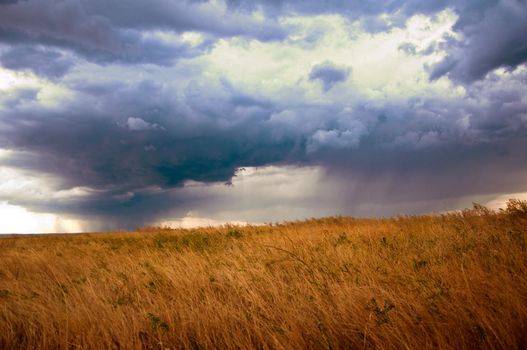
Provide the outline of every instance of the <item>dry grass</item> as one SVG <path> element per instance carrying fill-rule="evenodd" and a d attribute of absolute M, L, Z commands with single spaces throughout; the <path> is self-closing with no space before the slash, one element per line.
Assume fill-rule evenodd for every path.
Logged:
<path fill-rule="evenodd" d="M 133 233 L 89 234 L 66 236 L 11 237 L 0 239 L 0 348 L 57 349 L 124 349 L 157 348 L 161 349 L 256 348 L 260 349 L 341 348 L 424 349 L 428 348 L 459 349 L 488 348 L 519 349 L 527 346 L 527 202 L 510 201 L 508 210 L 496 213 L 481 207 L 455 214 L 370 220 L 346 218 L 331 218 L 279 225 L 254 227 L 230 227 L 187 230 L 147 229 Z"/>

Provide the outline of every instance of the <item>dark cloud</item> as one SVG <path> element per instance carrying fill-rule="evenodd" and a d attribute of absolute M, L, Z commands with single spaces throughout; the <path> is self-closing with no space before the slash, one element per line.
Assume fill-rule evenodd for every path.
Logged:
<path fill-rule="evenodd" d="M 41 0 L 27 0 L 0 7 L 0 41 L 12 45 L 41 45 L 70 50 L 93 62 L 102 63 L 118 62 L 126 64 L 149 63 L 170 66 L 176 59 L 195 56 L 207 51 L 218 37 L 231 36 L 245 36 L 265 41 L 283 39 L 287 32 L 280 26 L 269 21 L 256 21 L 250 16 L 225 14 L 226 18 L 221 18 L 212 6 L 205 3 L 157 1 L 149 2 L 138 1 L 127 3 L 100 1 L 63 0 L 50 2 Z M 204 38 L 200 44 L 193 46 L 188 43 L 176 40 L 183 31 L 197 31 L 203 33 Z M 156 36 L 155 30 L 166 30 L 173 34 L 174 40 L 168 41 Z M 33 51 L 46 50 L 41 47 L 36 47 Z M 33 66 L 33 70 L 44 70 Z"/>
<path fill-rule="evenodd" d="M 31 110 L 14 108 L 1 120 L 3 134 L 1 147 L 24 151 L 35 156 L 10 160 L 6 165 L 54 174 L 62 178 L 64 187 L 86 186 L 105 191 L 119 191 L 124 193 L 151 186 L 166 188 L 177 187 L 189 180 L 208 182 L 225 182 L 230 180 L 239 165 L 256 166 L 284 160 L 295 144 L 291 139 L 276 140 L 270 137 L 270 131 L 264 127 L 265 117 L 270 115 L 272 106 L 253 97 L 231 95 L 225 96 L 213 96 L 213 90 L 199 91 L 195 88 L 185 91 L 186 98 L 183 104 L 177 101 L 173 91 L 151 82 L 146 82 L 139 85 L 108 91 L 103 95 L 85 96 L 74 104 L 65 106 L 62 111 Z M 91 108 L 92 101 L 98 100 L 96 108 Z"/>
<path fill-rule="evenodd" d="M 19 1 L 16 5 L 0 7 L 0 38 L 4 41 L 15 41 L 36 42 L 47 44 L 60 44 L 81 47 L 87 49 L 99 50 L 112 48 L 115 44 L 117 34 L 108 20 L 101 16 L 88 16 L 79 2 L 62 0 L 49 3 L 39 0 Z"/>
<path fill-rule="evenodd" d="M 137 1 L 125 3 L 117 2 L 109 2 L 102 0 L 82 1 L 83 7 L 88 13 L 105 17 L 117 26 L 125 28 L 146 29 L 165 29 L 178 32 L 187 31 L 195 31 L 207 33 L 220 37 L 245 36 L 263 41 L 285 39 L 288 31 L 277 23 L 273 18 L 268 18 L 263 21 L 254 19 L 251 15 L 241 14 L 234 12 L 221 13 L 221 8 L 219 4 L 212 4 L 206 1 L 181 1 L 175 2 L 168 0 L 156 0 L 147 2 Z"/>
<path fill-rule="evenodd" d="M 220 4 L 203 1 L 181 1 L 175 3 L 167 0 L 121 2 L 70 0 L 55 1 L 51 3 L 41 0 L 30 0 L 18 2 L 8 1 L 0 9 L 0 41 L 11 44 L 42 45 L 58 47 L 71 50 L 91 61 L 101 63 L 116 62 L 132 64 L 145 63 L 169 65 L 179 58 L 199 55 L 211 48 L 217 38 L 239 36 L 262 41 L 273 40 L 283 40 L 295 29 L 284 26 L 275 19 L 279 16 L 312 15 L 329 13 L 343 15 L 351 21 L 359 20 L 365 30 L 372 32 L 387 31 L 394 27 L 402 27 L 408 17 L 417 14 L 433 15 L 442 10 L 452 9 L 459 17 L 454 29 L 460 36 L 460 40 L 453 40 L 447 48 L 447 57 L 432 68 L 430 77 L 434 80 L 446 74 L 456 81 L 466 83 L 480 79 L 494 69 L 500 67 L 513 68 L 526 62 L 527 50 L 524 38 L 527 34 L 527 3 L 515 0 L 449 0 L 429 2 L 396 0 L 382 3 L 369 2 L 315 1 L 226 1 L 228 7 L 225 12 Z M 195 31 L 204 34 L 205 39 L 197 48 L 182 42 L 169 43 L 146 33 L 163 29 L 177 35 L 186 31 Z M 263 19 L 256 19 L 253 13 L 262 9 L 267 16 Z"/>
<path fill-rule="evenodd" d="M 74 59 L 59 51 L 49 49 L 44 47 L 32 46 L 15 46 L 6 52 L 0 55 L 0 63 L 3 67 L 14 70 L 32 70 L 35 74 L 45 76 L 49 78 L 57 78 L 61 77 L 69 71 L 73 67 L 75 63 Z"/>
<path fill-rule="evenodd" d="M 309 79 L 312 81 L 318 80 L 322 83 L 324 91 L 328 91 L 336 84 L 344 81 L 349 77 L 351 70 L 350 68 L 338 66 L 331 62 L 324 62 L 314 66 L 309 75 Z"/>
<path fill-rule="evenodd" d="M 151 63 L 163 65 L 168 65 L 178 58 L 196 56 L 209 48 L 210 42 L 206 41 L 195 47 L 183 42 L 167 43 L 158 38 L 146 35 L 140 31 L 126 30 L 116 27 L 105 17 L 87 14 L 80 3 L 72 1 L 58 1 L 51 4 L 38 0 L 20 2 L 14 6 L 0 8 L 0 41 L 12 45 L 23 45 L 27 51 L 29 45 L 36 46 L 32 50 L 34 56 L 37 51 L 42 56 L 46 52 L 54 52 L 58 49 L 46 49 L 42 47 L 66 49 L 94 62 L 102 64 L 116 62 L 133 64 L 138 63 Z M 34 66 L 32 70 L 41 71 L 47 68 Z M 33 62 L 36 66 L 39 62 Z"/>
<path fill-rule="evenodd" d="M 415 14 L 434 14 L 447 8 L 464 8 L 470 5 L 475 5 L 473 11 L 477 10 L 490 2 L 496 2 L 497 0 L 484 1 L 478 0 L 445 0 L 430 2 L 425 2 L 418 0 L 396 0 L 381 2 L 328 0 L 330 1 L 302 0 L 262 0 L 258 1 L 246 0 L 227 0 L 226 2 L 231 8 L 242 11 L 253 11 L 257 9 L 263 9 L 269 16 L 284 15 L 297 15 L 340 14 L 354 21 L 360 20 L 365 29 L 370 29 L 374 32 L 390 29 L 394 26 L 399 26 L 404 25 L 404 19 Z M 388 15 L 387 20 L 379 18 L 378 15 Z"/>
<path fill-rule="evenodd" d="M 453 41 L 447 50 L 448 56 L 434 67 L 430 76 L 432 80 L 447 74 L 452 80 L 465 83 L 469 83 L 482 78 L 488 73 L 497 68 L 503 67 L 509 69 L 513 69 L 527 61 L 527 13 L 527 3 L 523 1 L 509 0 L 504 0 L 487 9 L 473 18 L 466 19 L 470 14 L 461 17 L 456 25 L 455 29 L 461 33 L 462 37 L 459 41 Z"/>
<path fill-rule="evenodd" d="M 527 125 L 523 117 L 527 109 L 519 91 L 525 90 L 524 76 L 518 75 L 504 82 L 474 84 L 464 99 L 420 98 L 373 104 L 365 100 L 350 109 L 337 104 L 280 105 L 262 97 L 245 93 L 226 80 L 204 83 L 195 81 L 180 89 L 150 81 L 129 85 L 114 82 L 94 84 L 74 83 L 76 97 L 58 109 L 23 104 L 23 100 L 34 98 L 34 92 L 20 91 L 7 106 L 0 119 L 0 147 L 23 153 L 5 160 L 2 165 L 58 178 L 57 190 L 79 187 L 92 189 L 91 195 L 55 201 L 32 201 L 26 198 L 9 198 L 10 202 L 34 209 L 105 218 L 121 228 L 129 216 L 128 227 L 157 218 L 169 212 L 183 215 L 189 207 L 217 209 L 223 205 L 220 198 L 205 200 L 188 192 L 173 192 L 190 180 L 206 183 L 229 183 L 239 167 L 277 165 L 320 165 L 333 177 L 344 183 L 355 184 L 335 198 L 345 208 L 353 208 L 347 198 L 366 202 L 370 199 L 380 201 L 384 193 L 387 202 L 442 198 L 522 189 L 526 160 L 524 150 Z"/>

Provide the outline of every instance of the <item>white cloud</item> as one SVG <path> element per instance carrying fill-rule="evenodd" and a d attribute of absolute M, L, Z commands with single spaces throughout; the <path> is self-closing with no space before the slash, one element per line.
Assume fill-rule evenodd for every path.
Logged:
<path fill-rule="evenodd" d="M 204 35 L 198 32 L 187 31 L 181 34 L 177 34 L 171 31 L 161 30 L 155 30 L 151 31 L 147 31 L 142 33 L 142 37 L 145 39 L 153 39 L 158 40 L 166 44 L 177 45 L 181 45 L 186 43 L 192 46 L 196 46 L 200 44 L 204 41 Z"/>
<path fill-rule="evenodd" d="M 41 233 L 62 233 L 81 232 L 85 229 L 79 221 L 72 219 L 62 218 L 54 214 L 46 213 L 36 213 L 29 211 L 23 207 L 11 205 L 5 202 L 0 202 L 0 234 L 10 234 Z"/>
<path fill-rule="evenodd" d="M 34 85 L 37 81 L 28 73 L 23 73 L 17 72 L 0 67 L 0 91 L 4 91 L 19 87 L 27 86 L 30 85 Z"/>
<path fill-rule="evenodd" d="M 210 54 L 197 59 L 203 65 L 204 73 L 207 77 L 226 77 L 236 85 L 242 87 L 247 91 L 262 93 L 274 98 L 291 100 L 291 94 L 293 89 L 300 87 L 303 92 L 298 97 L 311 102 L 322 101 L 347 101 L 358 93 L 369 98 L 399 97 L 404 98 L 421 95 L 434 96 L 458 96 L 464 93 L 463 89 L 455 87 L 446 79 L 429 82 L 427 67 L 444 57 L 445 53 L 440 51 L 427 55 L 408 55 L 398 49 L 400 44 L 411 42 L 420 50 L 441 40 L 445 34 L 453 35 L 452 27 L 458 17 L 451 11 L 446 10 L 432 18 L 420 15 L 409 18 L 405 27 L 374 34 L 361 32 L 359 22 L 349 23 L 345 18 L 337 15 L 281 18 L 284 24 L 295 26 L 297 30 L 284 42 L 266 42 L 252 41 L 236 38 L 220 40 Z M 314 65 L 328 60 L 342 66 L 352 67 L 354 73 L 352 79 L 328 96 L 323 96 L 316 87 L 309 84 L 308 75 Z"/>
<path fill-rule="evenodd" d="M 65 201 L 90 195 L 97 191 L 86 187 L 76 187 L 68 189 L 59 190 L 55 178 L 48 176 L 0 165 L 0 198 L 4 201 L 0 201 L 0 233 L 24 233 L 81 232 L 89 229 L 89 223 L 73 218 L 62 216 L 52 213 L 41 213 L 33 212 L 22 206 L 10 204 L 10 199 L 22 203 L 45 203 L 51 201 Z M 0 162 L 16 156 L 18 152 L 0 149 Z"/>
<path fill-rule="evenodd" d="M 527 192 L 518 192 L 520 193 L 516 193 L 502 194 L 498 195 L 494 198 L 484 203 L 484 205 L 492 209 L 496 210 L 502 208 L 506 208 L 508 199 L 517 199 L 527 201 Z"/>
<path fill-rule="evenodd" d="M 186 216 L 181 218 L 169 220 L 161 221 L 154 225 L 165 227 L 176 228 L 185 228 L 208 227 L 213 227 L 227 225 L 235 225 L 239 226 L 248 225 L 248 223 L 244 221 L 228 220 L 222 220 L 200 217 L 190 213 Z"/>
<path fill-rule="evenodd" d="M 135 131 L 148 130 L 152 130 L 163 129 L 157 124 L 153 123 L 149 123 L 144 120 L 140 118 L 134 117 L 129 117 L 127 120 L 127 125 L 129 129 Z"/>
<path fill-rule="evenodd" d="M 317 130 L 310 138 L 307 145 L 307 152 L 310 153 L 324 148 L 339 149 L 347 149 L 356 147 L 360 141 L 360 137 L 366 133 L 366 127 L 358 121 L 355 128 L 350 130 Z"/>

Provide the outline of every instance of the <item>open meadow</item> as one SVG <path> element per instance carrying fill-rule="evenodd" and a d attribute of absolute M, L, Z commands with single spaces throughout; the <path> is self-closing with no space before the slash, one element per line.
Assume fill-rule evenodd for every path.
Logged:
<path fill-rule="evenodd" d="M 506 210 L 495 212 L 479 206 L 452 214 L 372 219 L 337 217 L 263 226 L 181 229 L 149 228 L 136 231 L 92 234 L 13 236 L 0 239 L 0 349 L 342 349 L 380 348 L 385 349 L 519 349 L 527 347 L 527 203 L 511 200 Z"/>

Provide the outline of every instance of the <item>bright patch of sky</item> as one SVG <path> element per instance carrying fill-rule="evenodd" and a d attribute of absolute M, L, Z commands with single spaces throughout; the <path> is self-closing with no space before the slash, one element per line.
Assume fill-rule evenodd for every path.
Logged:
<path fill-rule="evenodd" d="M 410 55 L 399 49 L 400 44 L 409 43 L 415 45 L 417 52 L 444 40 L 445 35 L 454 35 L 451 29 L 457 18 L 451 11 L 445 10 L 433 18 L 419 15 L 409 18 L 404 28 L 395 28 L 388 32 L 372 34 L 361 31 L 358 23 L 351 23 L 341 16 L 335 15 L 328 16 L 283 18 L 281 22 L 294 26 L 297 30 L 284 42 L 263 42 L 238 38 L 220 40 L 211 53 L 193 61 L 202 62 L 203 74 L 207 79 L 226 77 L 236 86 L 252 93 L 286 100 L 298 94 L 305 100 L 314 101 L 337 101 L 347 99 L 351 96 L 361 94 L 371 98 L 394 97 L 404 97 L 439 94 L 446 96 L 458 96 L 464 93 L 463 87 L 455 87 L 445 78 L 433 82 L 429 81 L 426 67 L 432 65 L 444 57 L 445 53 L 435 51 L 428 55 Z M 314 66 L 325 61 L 330 61 L 353 69 L 353 75 L 328 97 L 320 93 L 319 87 L 308 80 L 307 76 Z"/>

